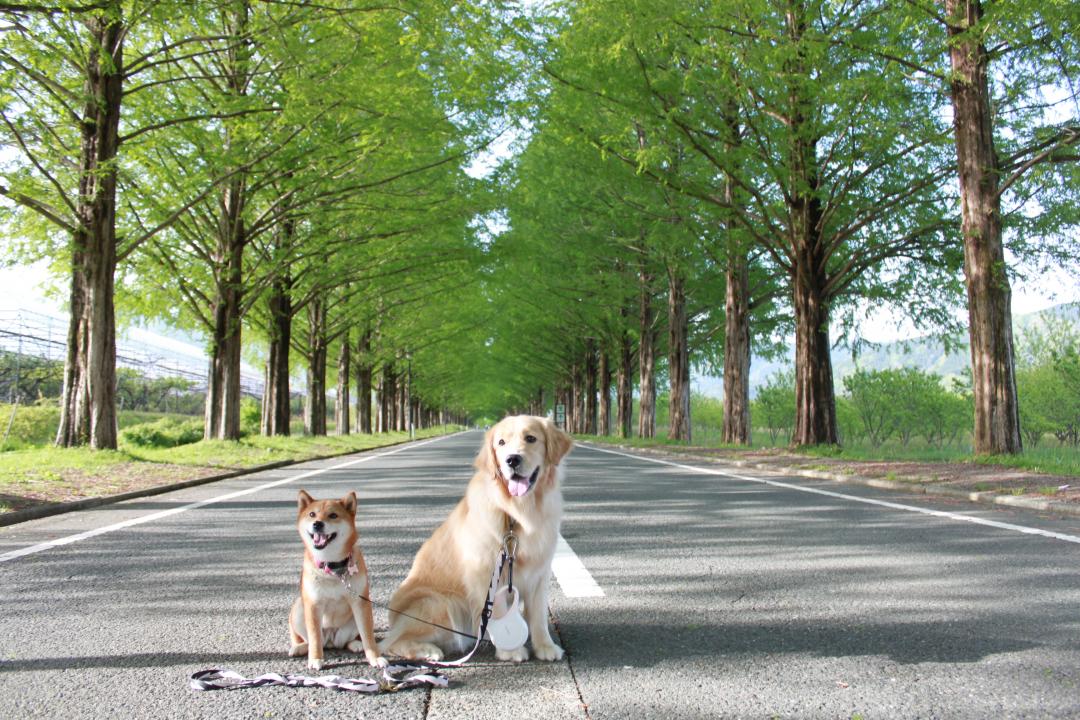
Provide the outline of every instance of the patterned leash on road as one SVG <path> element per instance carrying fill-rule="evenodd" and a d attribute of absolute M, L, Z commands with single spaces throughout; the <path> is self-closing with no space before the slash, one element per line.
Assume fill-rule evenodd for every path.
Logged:
<path fill-rule="evenodd" d="M 487 629 L 496 590 L 504 565 L 509 562 L 511 584 L 513 563 L 516 552 L 516 539 L 511 531 L 504 540 L 502 552 L 496 562 L 479 622 L 478 633 L 474 636 L 450 628 L 436 627 L 476 640 L 473 647 L 465 656 L 453 661 L 408 661 L 391 664 L 383 668 L 380 680 L 364 678 L 348 678 L 336 675 L 312 676 L 291 673 L 287 674 L 269 673 L 252 678 L 247 678 L 234 671 L 217 668 L 198 671 L 190 677 L 189 687 L 195 691 L 231 690 L 269 686 L 306 687 L 319 687 L 335 689 L 340 691 L 369 693 L 392 692 L 421 686 L 448 687 L 449 679 L 438 669 L 460 667 L 470 660 L 480 647 Z M 508 549 L 508 538 L 514 538 L 512 549 Z"/>
<path fill-rule="evenodd" d="M 379 680 L 364 678 L 349 678 L 337 675 L 311 676 L 288 674 L 269 673 L 252 678 L 247 678 L 231 670 L 213 669 L 198 671 L 191 676 L 189 686 L 194 690 L 202 691 L 219 690 L 230 690 L 277 685 L 291 687 L 318 687 L 335 689 L 340 691 L 369 693 L 392 692 L 419 686 L 448 687 L 448 677 L 436 671 L 410 664 L 396 664 L 385 667 Z"/>

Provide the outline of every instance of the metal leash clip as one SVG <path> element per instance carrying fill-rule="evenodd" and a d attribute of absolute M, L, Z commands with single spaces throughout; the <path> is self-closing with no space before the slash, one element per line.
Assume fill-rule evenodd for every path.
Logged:
<path fill-rule="evenodd" d="M 518 538 L 511 530 L 505 534 L 502 540 L 502 552 L 506 555 L 507 559 L 512 560 L 515 558 L 518 547 Z"/>

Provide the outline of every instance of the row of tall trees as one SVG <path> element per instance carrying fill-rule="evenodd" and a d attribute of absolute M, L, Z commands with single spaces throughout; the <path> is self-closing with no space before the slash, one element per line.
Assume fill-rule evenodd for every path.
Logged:
<path fill-rule="evenodd" d="M 70 278 L 68 351 L 58 444 L 116 447 L 115 306 L 133 317 L 162 319 L 207 337 L 210 360 L 205 413 L 206 438 L 235 439 L 240 435 L 240 364 L 268 351 L 263 431 L 288 434 L 289 381 L 298 357 L 307 368 L 309 433 L 324 433 L 328 353 L 338 348 L 344 394 L 351 383 L 350 352 L 361 396 L 377 388 L 387 398 L 427 344 L 446 333 L 426 308 L 446 301 L 472 277 L 478 249 L 471 221 L 489 199 L 482 182 L 464 173 L 470 162 L 498 133 L 515 86 L 509 14 L 499 3 L 459 3 L 430 0 L 367 7 L 345 2 L 281 3 L 223 0 L 195 4 L 170 0 L 0 3 L 0 186 L 6 250 L 17 262 L 49 257 Z M 433 405 L 462 401 L 421 382 L 417 389 Z"/>
<path fill-rule="evenodd" d="M 620 408 L 634 374 L 642 406 L 637 434 L 651 436 L 658 377 L 670 383 L 669 437 L 689 440 L 689 366 L 722 370 L 725 382 L 724 440 L 750 442 L 748 368 L 752 349 L 769 350 L 778 333 L 793 332 L 796 406 L 792 443 L 799 445 L 839 442 L 831 353 L 836 345 L 858 346 L 857 321 L 874 308 L 889 307 L 926 331 L 944 334 L 967 324 L 972 358 L 975 452 L 1017 452 L 1022 448 L 1015 385 L 1009 285 L 1012 266 L 1042 267 L 1076 259 L 1080 62 L 1080 5 L 1019 0 L 948 0 L 942 4 L 809 0 L 749 0 L 703 3 L 574 0 L 554 6 L 549 41 L 536 53 L 548 81 L 535 106 L 531 136 L 517 163 L 508 210 L 510 230 L 499 240 L 509 271 L 504 353 L 539 364 L 577 429 L 591 432 L 606 420 L 591 400 L 597 387 L 603 404 L 615 374 Z M 631 433 L 626 414 L 616 413 L 618 431 Z M 967 323 L 957 321 L 956 307 L 967 305 Z M 522 386 L 523 399 L 538 392 Z"/>
<path fill-rule="evenodd" d="M 336 373 L 341 408 L 355 386 L 360 430 L 397 423 L 405 403 L 491 414 L 563 405 L 573 431 L 654 435 L 657 397 L 667 397 L 668 436 L 689 441 L 691 369 L 723 372 L 725 441 L 750 442 L 750 358 L 778 351 L 786 334 L 795 335 L 795 444 L 839 441 L 831 354 L 839 344 L 857 348 L 859 319 L 883 306 L 942 336 L 964 324 L 971 340 L 976 452 L 1015 452 L 1021 448 L 1008 284 L 1014 268 L 1056 266 L 1077 258 L 1080 10 L 1076 3 L 988 0 L 895 3 L 884 0 L 735 0 L 715 2 L 565 0 L 524 9 L 503 1 L 412 0 L 392 5 L 224 0 L 48 0 L 0 4 L 0 209 L 6 256 L 21 262 L 48 257 L 66 279 L 71 315 L 59 443 L 116 446 L 115 308 L 134 317 L 163 319 L 206 336 L 210 356 L 204 430 L 208 438 L 236 438 L 240 431 L 239 367 L 244 356 L 267 366 L 262 431 L 288 433 L 289 383 L 302 363 L 308 388 L 307 432 L 325 433 L 327 385 Z M 512 124 L 520 124 L 514 161 L 480 180 L 465 170 Z"/>

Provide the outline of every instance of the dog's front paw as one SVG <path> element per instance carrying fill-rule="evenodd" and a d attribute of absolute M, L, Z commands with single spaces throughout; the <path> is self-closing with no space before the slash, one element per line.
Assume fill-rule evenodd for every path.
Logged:
<path fill-rule="evenodd" d="M 382 669 L 389 667 L 389 662 L 384 656 L 378 655 L 374 660 L 369 657 L 369 663 L 374 667 L 378 667 Z"/>
<path fill-rule="evenodd" d="M 432 661 L 441 661 L 444 655 L 441 649 L 437 646 L 431 643 L 419 642 L 400 642 L 385 650 L 390 653 L 389 654 L 411 659 L 418 659 Z"/>
<path fill-rule="evenodd" d="M 297 657 L 305 655 L 307 652 L 308 646 L 306 642 L 302 643 L 296 644 L 291 645 L 288 653 L 289 657 Z"/>
<path fill-rule="evenodd" d="M 307 664 L 308 669 L 314 670 L 318 671 L 322 669 L 324 662 L 322 658 L 309 658 Z"/>
<path fill-rule="evenodd" d="M 518 663 L 527 661 L 529 658 L 529 653 L 527 648 L 523 645 L 515 650 L 510 651 L 496 650 L 496 658 L 503 661 L 508 661 Z"/>
<path fill-rule="evenodd" d="M 553 643 L 539 644 L 534 644 L 533 650 L 536 658 L 543 661 L 557 661 L 562 659 L 564 655 L 563 649 L 559 646 Z"/>

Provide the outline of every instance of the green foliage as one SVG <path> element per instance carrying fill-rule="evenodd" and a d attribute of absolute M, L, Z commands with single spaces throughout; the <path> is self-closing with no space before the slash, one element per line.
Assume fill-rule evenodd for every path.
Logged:
<path fill-rule="evenodd" d="M 241 401 L 240 411 L 241 417 L 241 433 L 247 435 L 253 435 L 258 434 L 261 421 L 261 407 L 259 402 L 255 398 L 244 396 Z"/>
<path fill-rule="evenodd" d="M 1026 444 L 1031 448 L 1037 447 L 1045 434 L 1053 434 L 1061 444 L 1080 445 L 1080 332 L 1071 320 L 1047 315 L 1042 323 L 1028 327 L 1022 334 L 1018 352 L 1020 360 L 1016 376 L 1022 427 Z"/>
<path fill-rule="evenodd" d="M 795 412 L 795 395 L 794 370 L 778 371 L 769 377 L 766 383 L 758 388 L 756 397 L 752 404 L 751 417 L 754 424 L 767 430 L 772 444 L 776 444 L 778 437 L 788 441 L 794 426 Z"/>
<path fill-rule="evenodd" d="M 203 419 L 181 419 L 173 417 L 165 417 L 153 422 L 134 425 L 123 430 L 121 434 L 122 442 L 139 447 L 170 448 L 200 441 L 203 437 Z"/>
<path fill-rule="evenodd" d="M 962 429 L 970 425 L 971 409 L 969 400 L 945 388 L 939 375 L 911 367 L 898 369 L 871 370 L 859 369 L 843 379 L 851 414 L 857 417 L 866 438 L 875 448 L 895 436 L 905 448 L 915 436 L 922 436 L 928 445 L 938 447 L 953 443 Z"/>
<path fill-rule="evenodd" d="M 0 354 L 0 399 L 11 400 L 17 396 L 22 403 L 32 403 L 45 398 L 54 398 L 60 396 L 63 380 L 63 362 L 2 350 Z"/>
<path fill-rule="evenodd" d="M 48 444 L 54 440 L 59 422 L 59 410 L 57 406 L 39 405 L 21 405 L 17 407 L 7 404 L 0 404 L 0 439 L 11 421 L 11 430 L 7 442 L 0 450 L 7 450 L 29 446 Z"/>

